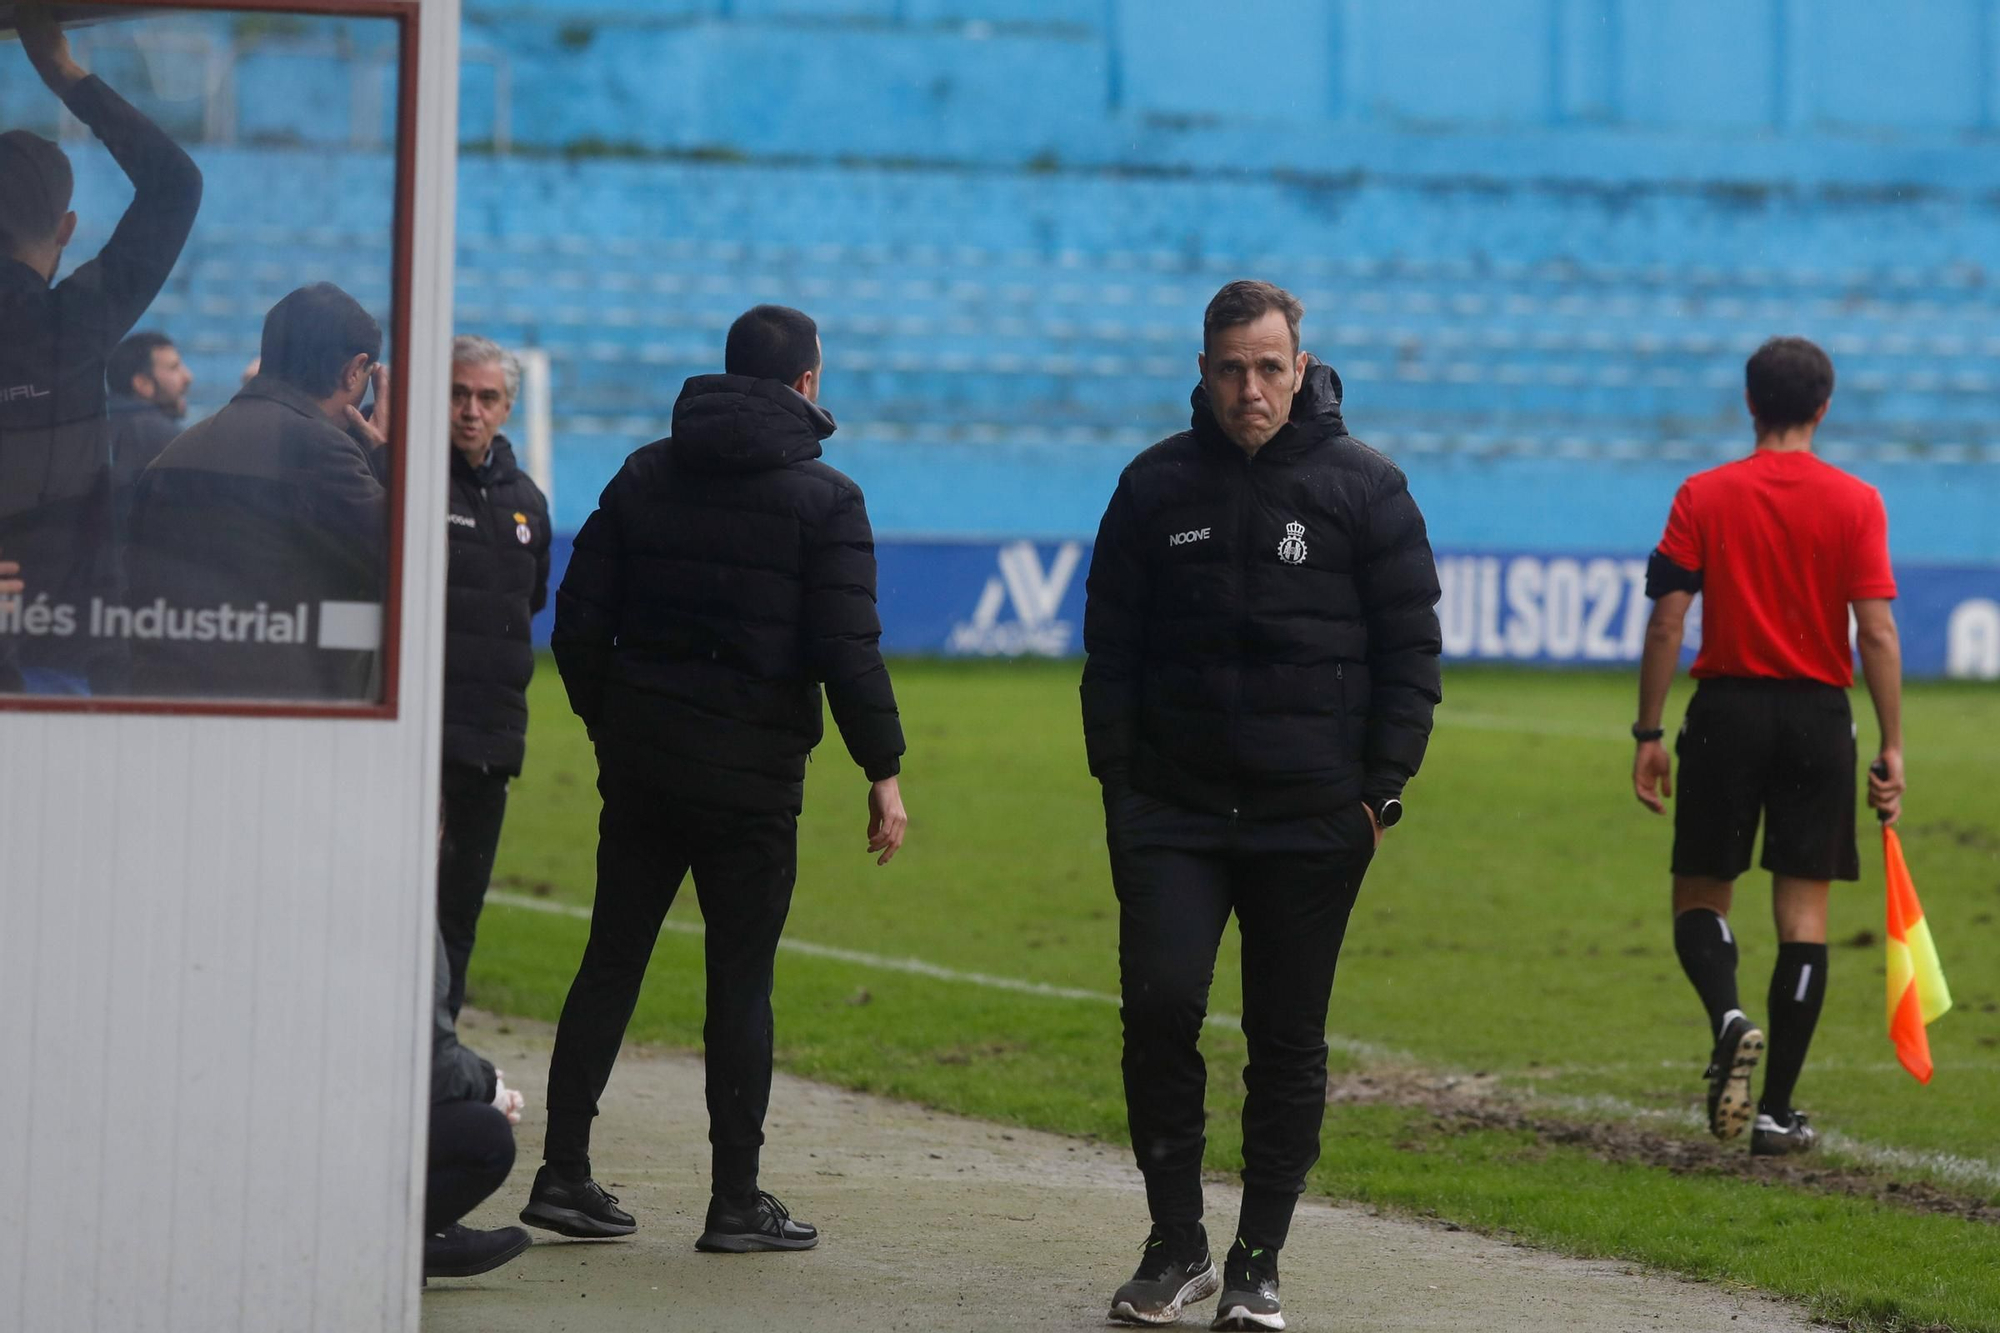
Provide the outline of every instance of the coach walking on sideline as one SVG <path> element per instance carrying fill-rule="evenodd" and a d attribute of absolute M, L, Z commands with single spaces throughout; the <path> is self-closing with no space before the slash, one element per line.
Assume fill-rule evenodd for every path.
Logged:
<path fill-rule="evenodd" d="M 517 397 L 521 373 L 518 359 L 489 339 L 463 335 L 453 341 L 442 791 L 443 824 L 438 873 L 438 918 L 449 963 L 448 1007 L 455 1018 L 463 1004 L 465 976 L 503 822 L 510 780 L 522 771 L 528 717 L 527 688 L 535 667 L 530 622 L 546 603 L 550 538 L 548 503 L 534 481 L 519 468 L 510 442 L 500 433 Z"/>
<path fill-rule="evenodd" d="M 1137 1273 L 1112 1299 L 1112 1318 L 1157 1325 L 1224 1286 L 1215 1328 L 1282 1328 L 1276 1262 L 1308 1170 L 1317 1159 L 1325 1096 L 1327 1005 L 1348 916 L 1382 831 L 1401 818 L 1403 789 L 1422 761 L 1440 693 L 1438 583 L 1422 517 L 1395 465 L 1345 432 L 1337 374 L 1299 349 L 1300 302 L 1267 282 L 1231 282 L 1208 304 L 1191 429 L 1154 445 L 1126 467 L 1102 521 L 1089 573 L 1082 706 L 1091 770 L 1103 783 L 1112 876 L 1119 901 L 1125 1085 L 1130 1129 L 1153 1223 Z M 1246 1080 L 1243 1213 L 1219 1283 L 1201 1224 L 1205 1070 L 1197 1046 L 1219 941 L 1233 910 L 1242 932 Z"/>
<path fill-rule="evenodd" d="M 558 598 L 553 650 L 571 702 L 596 744 L 601 798 L 597 888 L 588 947 L 562 1013 L 551 1062 L 546 1157 L 522 1220 L 576 1237 L 627 1235 L 636 1225 L 590 1177 L 589 1133 L 665 914 L 691 868 L 706 928 L 706 1060 L 713 1191 L 698 1249 L 728 1251 L 810 1249 L 818 1234 L 757 1185 L 771 1075 L 773 960 L 796 880 L 796 842 L 806 760 L 822 735 L 821 681 L 848 750 L 870 779 L 868 847 L 885 864 L 902 844 L 906 822 L 897 779 L 904 742 L 889 675 L 880 655 L 872 536 L 859 487 L 818 458 L 835 421 L 818 404 L 822 355 L 814 321 L 789 307 L 757 306 L 728 331 L 725 374 L 688 379 L 673 410 L 673 435 L 631 454 L 579 534 Z"/>
<path fill-rule="evenodd" d="M 1858 646 L 1879 726 L 1882 775 L 1869 778 L 1869 805 L 1895 821 L 1904 787 L 1900 708 L 1901 654 L 1890 602 L 1895 595 L 1882 500 L 1873 488 L 1814 456 L 1811 443 L 1830 403 L 1835 371 L 1823 350 L 1800 337 L 1766 341 L 1748 361 L 1746 397 L 1757 435 L 1751 456 L 1690 477 L 1675 496 L 1665 533 L 1649 564 L 1647 594 L 1655 599 L 1642 660 L 1633 781 L 1638 800 L 1658 814 L 1674 791 L 1661 720 L 1692 596 L 1703 593 L 1702 646 L 1691 673 L 1699 682 L 1675 745 L 1681 765 L 1672 856 L 1674 936 L 1678 957 L 1708 1013 L 1715 1040 L 1707 1075 L 1710 1131 L 1732 1139 L 1752 1116 L 1748 1081 L 1766 1040 L 1738 1005 L 1735 938 L 1727 921 L 1735 879 L 1749 868 L 1760 815 L 1766 820 L 1761 866 L 1773 875 L 1773 909 L 1780 945 L 1768 995 L 1769 1061 L 1750 1145 L 1754 1155 L 1807 1151 L 1817 1135 L 1791 1102 L 1827 987 L 1828 882 L 1860 877 L 1855 828 L 1856 736 L 1846 692 L 1854 680 L 1848 610 L 1858 623 Z"/>

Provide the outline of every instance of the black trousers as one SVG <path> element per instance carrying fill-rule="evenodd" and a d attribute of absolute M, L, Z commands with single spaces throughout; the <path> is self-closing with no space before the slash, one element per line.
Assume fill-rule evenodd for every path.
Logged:
<path fill-rule="evenodd" d="M 1206 1068 L 1198 1047 L 1221 937 L 1233 911 L 1242 941 L 1242 1025 L 1248 1045 L 1243 1118 L 1245 1200 L 1239 1233 L 1255 1245 L 1280 1248 L 1308 1171 L 1318 1159 L 1326 1091 L 1326 1018 L 1339 950 L 1373 847 L 1367 812 L 1358 804 L 1334 816 L 1258 824 L 1191 811 L 1135 792 L 1107 796 L 1107 829 L 1113 879 L 1120 905 L 1120 967 L 1128 1123 L 1154 1223 L 1183 1227 L 1201 1220 Z"/>
<path fill-rule="evenodd" d="M 438 885 L 438 921 L 450 967 L 449 1008 L 455 1019 L 463 1003 L 467 970 L 503 824 L 510 779 L 506 773 L 493 773 L 477 767 L 446 762 L 442 771 L 442 832 L 439 848 Z"/>
<path fill-rule="evenodd" d="M 774 958 L 797 876 L 797 817 L 792 810 L 750 813 L 695 806 L 649 782 L 642 763 L 599 746 L 602 805 L 597 862 L 598 878 L 588 945 L 561 1014 L 550 1069 L 545 1160 L 563 1167 L 588 1167 L 590 1128 L 637 1000 L 659 929 L 684 877 L 692 870 L 705 927 L 706 1009 L 704 1037 L 713 1183 L 715 1193 L 739 1197 L 754 1192 L 772 1074 L 772 992 Z"/>
<path fill-rule="evenodd" d="M 515 1138 L 505 1114 L 487 1102 L 457 1101 L 432 1105 L 429 1123 L 425 1234 L 437 1234 L 459 1220 L 502 1186 L 515 1160 Z"/>

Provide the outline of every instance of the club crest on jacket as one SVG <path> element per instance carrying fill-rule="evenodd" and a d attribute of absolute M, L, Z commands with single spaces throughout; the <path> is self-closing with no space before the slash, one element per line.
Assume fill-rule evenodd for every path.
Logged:
<path fill-rule="evenodd" d="M 1286 524 L 1286 536 L 1279 544 L 1277 554 L 1282 562 L 1292 565 L 1302 565 L 1307 557 L 1308 549 L 1304 539 L 1305 529 L 1302 523 L 1295 521 Z"/>

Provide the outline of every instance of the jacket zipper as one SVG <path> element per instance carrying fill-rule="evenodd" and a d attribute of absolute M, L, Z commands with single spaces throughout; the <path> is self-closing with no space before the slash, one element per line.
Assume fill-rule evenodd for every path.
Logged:
<path fill-rule="evenodd" d="M 1243 679 L 1247 657 L 1248 585 L 1250 570 L 1250 500 L 1254 498 L 1254 455 L 1244 454 L 1235 498 L 1236 508 L 1236 660 L 1233 675 L 1234 696 L 1231 703 L 1230 720 L 1233 737 L 1240 736 L 1244 686 Z M 1231 769 L 1230 817 L 1233 822 L 1240 818 L 1242 782 L 1240 760 L 1232 743 Z"/>

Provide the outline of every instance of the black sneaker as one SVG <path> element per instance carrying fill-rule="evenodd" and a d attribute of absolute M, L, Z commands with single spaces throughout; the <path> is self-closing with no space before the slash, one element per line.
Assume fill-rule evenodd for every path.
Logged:
<path fill-rule="evenodd" d="M 530 1235 L 521 1227 L 506 1227 L 490 1230 L 476 1230 L 455 1224 L 425 1238 L 423 1273 L 426 1279 L 434 1277 L 463 1278 L 484 1273 L 503 1265 L 529 1247 Z"/>
<path fill-rule="evenodd" d="M 696 1250 L 719 1253 L 743 1253 L 763 1251 L 794 1251 L 811 1249 L 818 1243 L 819 1234 L 812 1225 L 793 1219 L 785 1205 L 769 1193 L 759 1191 L 748 1207 L 732 1206 L 718 1196 L 712 1196 L 703 1233 L 696 1241 Z"/>
<path fill-rule="evenodd" d="M 637 1228 L 632 1216 L 616 1206 L 618 1200 L 587 1176 L 579 1180 L 565 1180 L 546 1164 L 537 1173 L 528 1204 L 519 1214 L 521 1222 L 570 1237 L 583 1239 L 616 1237 L 632 1234 Z"/>
<path fill-rule="evenodd" d="M 1739 1014 L 1729 1020 L 1716 1041 L 1705 1076 L 1709 1085 L 1707 1103 L 1710 1132 L 1720 1140 L 1729 1140 L 1739 1135 L 1752 1116 L 1753 1104 L 1750 1088 L 1750 1077 L 1765 1048 L 1765 1035 L 1743 1015 Z"/>
<path fill-rule="evenodd" d="M 1779 1156 L 1801 1154 L 1809 1151 L 1816 1145 L 1817 1133 L 1810 1125 L 1806 1113 L 1794 1110 L 1790 1114 L 1788 1123 L 1782 1123 L 1774 1116 L 1761 1112 L 1757 1115 L 1751 1138 L 1751 1155 L 1756 1156 Z"/>
<path fill-rule="evenodd" d="M 1220 1278 L 1208 1250 L 1205 1232 L 1197 1226 L 1189 1238 L 1178 1241 L 1162 1235 L 1156 1226 L 1146 1242 L 1134 1277 L 1115 1292 L 1108 1315 L 1111 1321 L 1143 1325 L 1165 1325 L 1176 1321 L 1184 1305 L 1208 1298 L 1221 1288 Z"/>
<path fill-rule="evenodd" d="M 1275 1252 L 1248 1249 L 1239 1239 L 1225 1258 L 1222 1292 L 1212 1330 L 1222 1331 L 1283 1330 L 1286 1326 L 1281 1310 Z"/>

